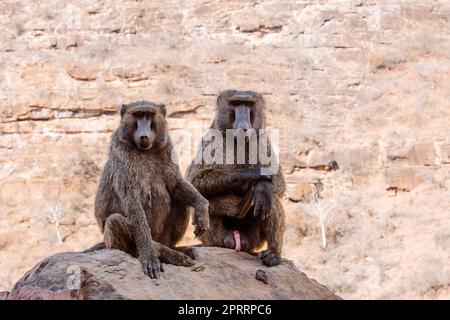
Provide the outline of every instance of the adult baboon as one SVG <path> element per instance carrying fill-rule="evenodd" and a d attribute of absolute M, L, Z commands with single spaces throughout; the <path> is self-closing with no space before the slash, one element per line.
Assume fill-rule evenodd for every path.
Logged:
<path fill-rule="evenodd" d="M 172 161 L 173 148 L 166 128 L 165 113 L 165 106 L 144 101 L 121 105 L 121 120 L 119 128 L 113 133 L 109 153 L 109 157 L 102 174 L 95 201 L 95 216 L 103 233 L 106 247 L 119 249 L 139 258 L 146 274 L 153 278 L 158 278 L 163 269 L 159 259 L 163 262 L 188 266 L 194 263 L 186 254 L 193 254 L 186 248 L 175 248 L 176 244 L 185 233 L 189 218 L 188 206 L 194 207 L 193 225 L 195 223 L 195 234 L 200 235 L 209 228 L 208 202 L 191 184 L 183 180 L 177 164 Z"/>
<path fill-rule="evenodd" d="M 256 92 L 230 90 L 222 92 L 218 97 L 216 115 L 210 131 L 219 131 L 220 139 L 223 143 L 223 157 L 221 163 L 209 163 L 197 160 L 211 155 L 211 146 L 216 143 L 217 137 L 210 139 L 204 137 L 199 153 L 187 172 L 187 178 L 209 201 L 210 229 L 200 236 L 203 244 L 231 248 L 248 252 L 253 252 L 267 242 L 267 250 L 260 252 L 259 256 L 264 264 L 270 266 L 278 265 L 281 260 L 282 243 L 285 226 L 285 218 L 281 200 L 285 190 L 285 182 L 277 162 L 271 175 L 265 174 L 264 168 L 268 166 L 260 161 L 262 154 L 258 154 L 258 160 L 251 164 L 249 151 L 252 138 L 260 143 L 266 137 L 261 130 L 265 128 L 264 103 L 262 96 Z M 245 148 L 245 163 L 238 163 L 239 153 L 235 153 L 239 148 L 239 143 L 244 144 Z M 226 154 L 230 149 L 227 131 L 233 135 L 235 139 L 231 138 L 233 154 L 232 163 L 226 159 Z M 272 161 L 269 165 L 274 166 L 270 141 L 267 141 L 266 150 Z M 212 158 L 216 157 L 218 150 L 212 150 Z M 238 138 L 244 134 L 245 140 Z M 236 139 L 237 145 L 233 144 Z"/>

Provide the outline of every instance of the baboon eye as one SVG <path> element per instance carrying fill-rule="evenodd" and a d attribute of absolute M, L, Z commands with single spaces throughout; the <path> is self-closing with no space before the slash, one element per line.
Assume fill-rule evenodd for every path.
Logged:
<path fill-rule="evenodd" d="M 232 122 L 235 120 L 235 112 L 233 111 L 229 111 L 229 117 Z"/>

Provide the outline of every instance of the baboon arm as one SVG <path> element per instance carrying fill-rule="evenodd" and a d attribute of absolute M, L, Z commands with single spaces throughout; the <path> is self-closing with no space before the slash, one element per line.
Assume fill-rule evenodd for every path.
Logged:
<path fill-rule="evenodd" d="M 180 179 L 175 187 L 174 194 L 175 199 L 181 202 L 191 206 L 195 209 L 192 222 L 195 226 L 194 234 L 197 236 L 201 234 L 206 231 L 209 227 L 209 202 L 200 194 L 198 190 L 194 188 L 191 184 L 181 179 Z"/>
<path fill-rule="evenodd" d="M 193 176 L 192 183 L 203 196 L 211 196 L 224 193 L 224 192 L 235 191 L 243 193 L 247 191 L 249 183 L 253 182 L 259 179 L 266 179 L 270 180 L 270 177 L 261 175 L 261 171 L 259 168 L 249 169 L 244 169 L 224 170 L 218 168 L 199 170 Z"/>
<path fill-rule="evenodd" d="M 180 180 L 176 185 L 172 194 L 174 198 L 180 202 L 193 207 L 196 208 L 202 205 L 206 205 L 209 203 L 192 184 L 184 180 Z"/>

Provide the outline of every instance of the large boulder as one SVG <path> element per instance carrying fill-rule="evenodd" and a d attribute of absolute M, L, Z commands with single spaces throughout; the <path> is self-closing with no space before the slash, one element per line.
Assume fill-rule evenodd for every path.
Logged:
<path fill-rule="evenodd" d="M 246 253 L 238 253 L 228 249 L 205 247 L 199 247 L 196 265 L 191 268 L 165 265 L 165 271 L 160 279 L 151 279 L 144 274 L 138 260 L 123 252 L 116 250 L 101 250 L 89 253 L 63 253 L 54 255 L 40 262 L 23 276 L 8 295 L 6 299 L 176 299 L 340 299 L 325 287 L 298 270 L 291 261 L 285 260 L 279 266 L 270 268 L 263 266 L 258 258 Z"/>

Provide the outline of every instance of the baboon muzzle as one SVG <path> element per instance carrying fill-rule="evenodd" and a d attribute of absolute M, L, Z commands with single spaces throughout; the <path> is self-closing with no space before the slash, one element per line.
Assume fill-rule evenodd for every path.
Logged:
<path fill-rule="evenodd" d="M 144 150 L 149 149 L 152 145 L 154 136 L 152 131 L 151 128 L 151 119 L 141 118 L 137 120 L 137 127 L 135 132 L 134 135 L 135 142 L 138 147 L 139 148 Z"/>
<path fill-rule="evenodd" d="M 250 112 L 250 108 L 246 106 L 238 106 L 234 109 L 235 115 L 235 119 L 233 123 L 234 135 L 236 137 L 241 134 L 245 134 L 246 131 L 252 127 L 251 125 Z"/>

